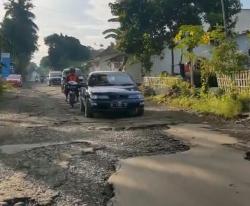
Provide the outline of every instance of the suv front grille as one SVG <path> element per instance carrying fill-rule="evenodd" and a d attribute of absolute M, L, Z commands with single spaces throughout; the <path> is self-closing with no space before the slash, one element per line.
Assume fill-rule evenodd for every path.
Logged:
<path fill-rule="evenodd" d="M 109 96 L 111 100 L 115 100 L 128 99 L 128 95 L 109 95 Z"/>

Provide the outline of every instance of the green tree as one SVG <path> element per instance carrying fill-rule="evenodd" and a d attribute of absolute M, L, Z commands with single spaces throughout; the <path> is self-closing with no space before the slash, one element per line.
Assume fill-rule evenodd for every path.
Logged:
<path fill-rule="evenodd" d="M 160 17 L 158 6 L 154 1 L 138 0 L 139 1 L 131 0 L 126 0 L 110 4 L 111 10 L 113 15 L 117 17 L 112 20 L 120 22 L 120 28 L 114 30 L 110 30 L 111 32 L 110 36 L 116 38 L 117 42 L 117 47 L 122 51 L 137 58 L 137 59 L 141 61 L 146 71 L 150 71 L 152 64 L 149 58 L 154 54 L 160 54 L 164 47 L 163 41 L 165 32 L 164 27 L 160 26 Z"/>
<path fill-rule="evenodd" d="M 219 25 L 222 26 L 223 24 L 222 6 L 220 0 L 196 0 L 195 2 L 196 6 L 200 9 L 200 13 L 202 13 L 204 18 L 205 22 L 209 23 L 211 29 L 215 29 L 215 27 Z M 241 4 L 240 0 L 224 0 L 225 7 L 226 23 L 227 30 L 230 31 L 235 25 L 237 21 L 237 19 L 235 15 L 239 13 L 241 10 Z"/>
<path fill-rule="evenodd" d="M 9 0 L 5 3 L 5 7 L 6 13 L 4 19 L 1 26 L 1 32 L 4 39 L 5 45 L 3 45 L 3 50 L 10 52 L 14 58 L 14 63 L 16 67 L 18 73 L 25 75 L 26 73 L 26 68 L 28 65 L 34 52 L 37 50 L 37 46 L 38 34 L 37 36 L 38 28 L 34 22 L 35 16 L 31 11 L 34 7 L 31 0 Z"/>
<path fill-rule="evenodd" d="M 50 57 L 46 56 L 42 58 L 40 62 L 40 67 L 47 68 L 49 68 L 50 65 L 49 58 Z"/>
<path fill-rule="evenodd" d="M 81 44 L 79 40 L 73 37 L 72 37 L 65 35 L 65 36 L 61 34 L 60 35 L 56 34 L 54 34 L 45 38 L 45 43 L 49 48 L 48 57 L 46 57 L 40 62 L 43 64 L 47 64 L 45 65 L 54 68 L 52 69 L 61 70 L 65 68 L 65 67 L 72 66 L 78 63 L 81 64 L 81 63 L 90 59 L 90 48 Z"/>
<path fill-rule="evenodd" d="M 175 44 L 174 39 L 181 25 L 201 25 L 201 23 L 205 21 L 212 28 L 216 25 L 222 25 L 221 5 L 219 0 L 214 0 L 208 1 L 206 0 L 121 0 L 110 4 L 112 14 L 115 17 L 109 21 L 114 22 L 120 22 L 120 27 L 116 29 L 109 29 L 104 32 L 107 38 L 111 37 L 116 39 L 118 49 L 126 53 L 135 57 L 142 62 L 146 70 L 150 71 L 152 64 L 149 58 L 153 55 L 157 55 L 161 53 L 163 49 L 167 46 L 172 50 L 172 74 L 174 69 L 174 52 Z M 226 4 L 226 15 L 229 28 L 233 27 L 235 20 L 234 15 L 240 11 L 240 5 L 239 0 L 227 0 Z"/>
<path fill-rule="evenodd" d="M 31 61 L 27 67 L 27 73 L 30 74 L 38 69 L 38 67 L 36 63 L 32 62 Z"/>
<path fill-rule="evenodd" d="M 40 62 L 40 64 L 38 68 L 38 71 L 40 75 L 45 76 L 49 73 L 50 67 L 49 57 L 47 56 L 46 56 L 42 58 Z"/>
<path fill-rule="evenodd" d="M 186 49 L 186 55 L 189 60 L 191 64 L 190 72 L 191 78 L 191 85 L 194 86 L 194 72 L 193 70 L 194 64 L 197 59 L 197 57 L 193 51 L 195 47 L 199 46 L 200 43 L 201 45 L 203 38 L 204 40 L 205 33 L 202 27 L 202 26 L 183 25 L 183 26 L 180 27 L 180 30 L 178 34 L 176 35 L 175 40 L 175 41 L 179 48 Z"/>
<path fill-rule="evenodd" d="M 161 16 L 164 17 L 161 19 L 163 27 L 165 24 L 167 28 L 164 41 L 166 42 L 168 47 L 171 51 L 172 61 L 171 73 L 174 74 L 175 61 L 174 54 L 174 50 L 176 46 L 174 39 L 178 32 L 180 27 L 183 25 L 201 25 L 201 19 L 199 14 L 200 12 L 192 3 L 192 1 L 186 0 L 169 0 L 165 1 L 160 1 Z"/>

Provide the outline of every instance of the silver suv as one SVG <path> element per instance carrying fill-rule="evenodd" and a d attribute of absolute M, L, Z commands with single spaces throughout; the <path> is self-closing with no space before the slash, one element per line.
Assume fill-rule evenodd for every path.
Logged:
<path fill-rule="evenodd" d="M 48 80 L 48 85 L 50 86 L 57 85 L 61 85 L 62 73 L 63 72 L 57 71 L 51 71 L 50 73 L 49 71 Z"/>

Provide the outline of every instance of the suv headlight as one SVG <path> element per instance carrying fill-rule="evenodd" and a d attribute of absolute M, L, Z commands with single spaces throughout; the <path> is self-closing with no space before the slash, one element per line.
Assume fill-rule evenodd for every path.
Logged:
<path fill-rule="evenodd" d="M 144 100 L 144 96 L 141 94 L 132 94 L 134 95 L 129 95 L 129 97 L 127 98 L 132 99 L 137 99 Z"/>
<path fill-rule="evenodd" d="M 105 100 L 109 99 L 109 96 L 105 95 L 96 95 L 92 94 L 91 96 L 90 94 L 90 98 L 93 100 Z"/>

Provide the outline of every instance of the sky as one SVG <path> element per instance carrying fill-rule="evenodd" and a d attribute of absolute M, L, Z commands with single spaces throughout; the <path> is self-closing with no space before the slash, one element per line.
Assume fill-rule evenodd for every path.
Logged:
<path fill-rule="evenodd" d="M 115 0 L 33 0 L 35 7 L 34 12 L 36 16 L 36 20 L 35 21 L 39 28 L 39 51 L 34 54 L 33 61 L 39 63 L 41 58 L 47 55 L 48 48 L 44 45 L 43 40 L 45 37 L 54 33 L 62 33 L 69 36 L 73 36 L 79 39 L 82 44 L 96 48 L 100 48 L 100 44 L 102 44 L 106 47 L 110 44 L 110 40 L 105 40 L 102 33 L 105 29 L 116 27 L 112 23 L 108 23 L 108 19 L 112 17 L 108 3 Z M 0 0 L 0 22 L 3 17 L 5 12 L 3 8 L 3 4 L 7 0 Z M 250 8 L 250 0 L 241 0 L 244 8 Z"/>

